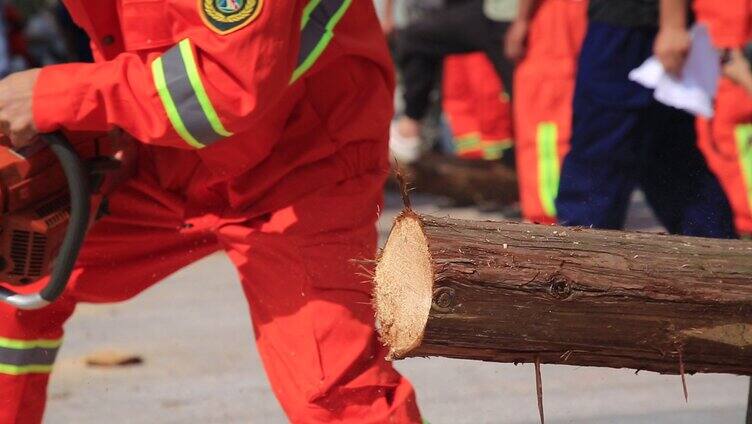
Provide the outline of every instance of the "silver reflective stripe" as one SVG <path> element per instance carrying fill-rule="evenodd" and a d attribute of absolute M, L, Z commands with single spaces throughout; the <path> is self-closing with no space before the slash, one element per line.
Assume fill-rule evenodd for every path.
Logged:
<path fill-rule="evenodd" d="M 203 110 L 189 77 L 186 65 L 180 50 L 180 46 L 176 45 L 166 52 L 162 57 L 166 85 L 182 121 L 190 135 L 205 146 L 209 145 L 225 137 L 215 131 Z"/>
<path fill-rule="evenodd" d="M 59 348 L 25 348 L 17 349 L 4 347 L 0 347 L 0 364 L 20 367 L 34 365 L 52 365 L 54 362 Z"/>
<path fill-rule="evenodd" d="M 352 0 L 309 0 L 309 4 L 304 11 L 301 33 L 300 46 L 296 68 L 293 74 L 292 83 L 312 67 L 324 51 L 334 35 L 334 29 L 352 2 Z"/>
<path fill-rule="evenodd" d="M 308 21 L 308 23 L 302 30 L 297 65 L 301 66 L 312 53 L 321 39 L 321 38 L 325 32 L 324 24 L 319 24 L 315 18 Z M 314 12 L 320 10 L 318 7 Z"/>

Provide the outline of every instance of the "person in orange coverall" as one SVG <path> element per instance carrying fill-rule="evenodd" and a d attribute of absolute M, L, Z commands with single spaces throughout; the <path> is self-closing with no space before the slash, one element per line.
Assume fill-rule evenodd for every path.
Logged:
<path fill-rule="evenodd" d="M 0 83 L 0 127 L 18 147 L 29 144 L 34 134 L 59 130 L 106 131 L 118 127 L 139 141 L 137 175 L 110 197 L 109 214 L 92 227 L 68 289 L 56 303 L 39 311 L 19 311 L 0 305 L 0 423 L 36 423 L 42 420 L 48 376 L 63 335 L 63 325 L 79 302 L 105 303 L 129 299 L 177 270 L 215 251 L 224 250 L 237 268 L 249 304 L 256 342 L 273 390 L 292 423 L 417 423 L 420 419 L 412 385 L 391 367 L 375 334 L 369 285 L 354 260 L 374 258 L 377 240 L 375 224 L 388 168 L 387 137 L 392 112 L 393 70 L 371 1 L 333 0 L 171 0 L 65 0 L 74 20 L 91 36 L 96 62 L 57 65 L 11 75 Z"/>
<path fill-rule="evenodd" d="M 447 56 L 444 61 L 442 100 L 442 108 L 452 130 L 453 140 L 456 154 L 463 159 L 499 160 L 512 146 L 512 131 L 511 108 L 509 97 L 505 92 L 502 83 L 490 61 L 483 52 Z"/>
<path fill-rule="evenodd" d="M 707 159 L 709 166 L 718 178 L 726 193 L 733 211 L 736 230 L 743 237 L 752 237 L 752 92 L 749 87 L 734 81 L 727 76 L 720 79 L 715 105 L 715 116 L 710 120 L 702 118 L 697 119 L 698 146 Z M 748 80 L 750 78 L 749 63 L 742 57 L 741 50 L 752 41 L 752 2 L 748 0 L 729 0 L 721 3 L 704 0 L 696 0 L 694 3 L 697 19 L 708 26 L 714 43 L 718 48 L 726 50 L 727 61 L 744 61 Z M 729 62 L 725 66 L 733 66 Z"/>
<path fill-rule="evenodd" d="M 518 61 L 514 77 L 515 100 L 513 104 L 518 176 L 523 217 L 531 222 L 554 223 L 556 219 L 555 199 L 557 195 L 561 162 L 568 151 L 571 132 L 572 106 L 578 55 L 585 34 L 587 19 L 587 0 L 521 0 L 519 14 L 508 32 L 505 51 L 510 59 Z"/>

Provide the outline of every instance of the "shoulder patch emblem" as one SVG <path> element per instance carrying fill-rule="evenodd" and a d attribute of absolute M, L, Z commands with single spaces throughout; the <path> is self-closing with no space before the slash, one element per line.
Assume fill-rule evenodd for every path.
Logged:
<path fill-rule="evenodd" d="M 246 26 L 255 20 L 259 15 L 262 8 L 263 0 L 198 0 L 201 17 L 206 26 L 215 32 L 222 35 L 228 34 L 238 30 Z"/>

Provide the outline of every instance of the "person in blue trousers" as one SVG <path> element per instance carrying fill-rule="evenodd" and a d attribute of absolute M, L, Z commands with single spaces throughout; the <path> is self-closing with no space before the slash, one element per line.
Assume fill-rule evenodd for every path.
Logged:
<path fill-rule="evenodd" d="M 556 205 L 559 218 L 563 224 L 598 228 L 619 229 L 623 227 L 632 191 L 639 186 L 661 222 L 670 233 L 707 237 L 730 238 L 735 236 L 729 204 L 716 178 L 710 171 L 696 144 L 694 117 L 687 113 L 658 103 L 653 97 L 652 91 L 628 79 L 628 73 L 655 53 L 669 73 L 679 73 L 690 44 L 687 23 L 692 20 L 685 0 L 646 0 L 591 0 L 589 6 L 589 26 L 580 55 L 573 107 L 573 131 L 570 151 L 564 159 Z"/>

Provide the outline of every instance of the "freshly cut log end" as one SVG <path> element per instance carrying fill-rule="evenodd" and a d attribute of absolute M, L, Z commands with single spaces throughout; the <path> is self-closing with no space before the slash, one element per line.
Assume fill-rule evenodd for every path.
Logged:
<path fill-rule="evenodd" d="M 427 240 L 418 216 L 408 211 L 404 213 L 396 220 L 375 271 L 376 288 L 374 297 L 377 314 L 377 321 L 383 341 L 390 348 L 389 359 L 400 358 L 420 344 L 431 307 L 433 279 L 433 270 Z"/>

